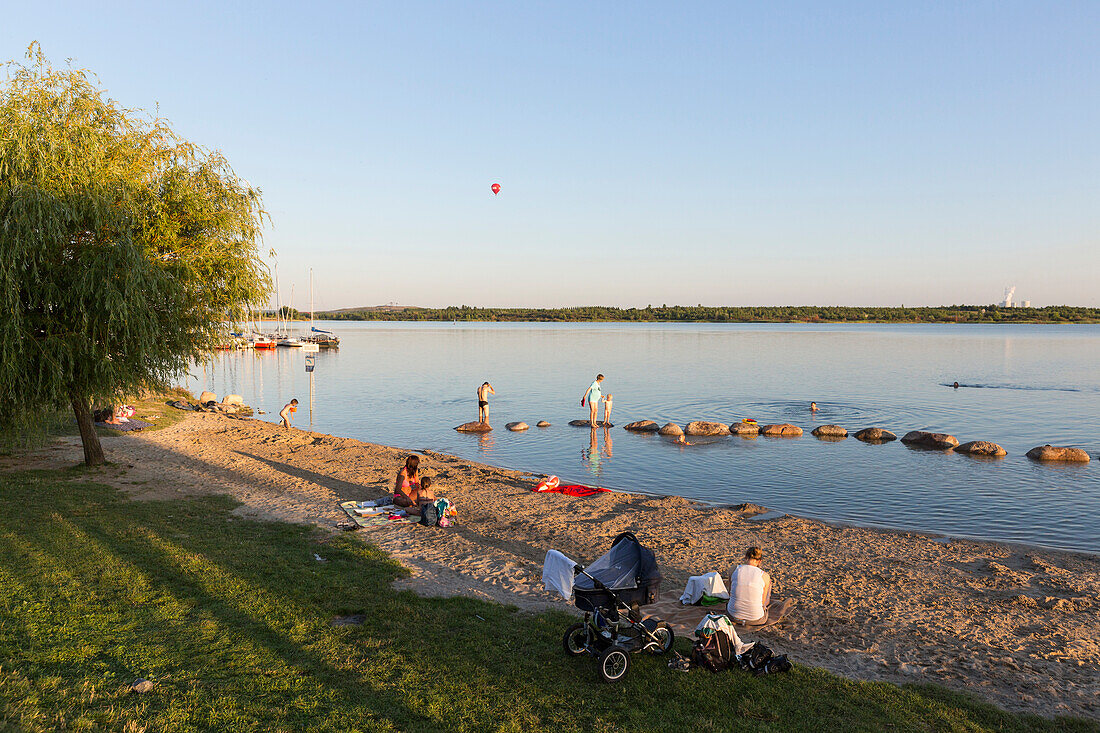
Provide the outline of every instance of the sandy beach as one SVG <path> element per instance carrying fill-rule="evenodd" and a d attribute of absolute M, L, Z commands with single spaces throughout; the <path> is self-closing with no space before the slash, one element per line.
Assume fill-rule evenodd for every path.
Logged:
<path fill-rule="evenodd" d="M 547 549 L 556 548 L 583 564 L 603 553 L 616 533 L 630 530 L 655 551 L 664 576 L 663 602 L 646 610 L 681 624 L 677 632 L 687 634 L 705 610 L 676 603 L 688 576 L 716 570 L 724 575 L 749 544 L 764 547 L 777 596 L 797 599 L 790 623 L 745 636 L 762 639 L 778 653 L 852 678 L 936 684 L 970 692 L 1010 710 L 1100 717 L 1100 557 L 1042 549 L 832 525 L 790 516 L 753 521 L 759 507 L 713 508 L 678 498 L 609 493 L 586 499 L 530 492 L 537 476 L 478 464 L 434 452 L 422 452 L 421 467 L 459 507 L 461 526 L 448 530 L 399 525 L 360 530 L 358 536 L 387 550 L 413 571 L 401 585 L 424 595 L 464 595 L 513 604 L 532 610 L 553 607 L 568 611 L 573 607 L 541 588 L 541 563 Z M 121 488 L 137 499 L 169 499 L 207 493 L 227 494 L 242 503 L 238 515 L 315 524 L 330 530 L 344 517 L 339 501 L 385 496 L 407 450 L 294 429 L 286 431 L 262 421 L 195 412 L 176 425 L 154 432 L 103 439 L 110 466 L 94 474 L 95 479 Z M 32 455 L 2 461 L 5 468 L 68 467 L 81 460 L 78 439 L 64 439 Z"/>

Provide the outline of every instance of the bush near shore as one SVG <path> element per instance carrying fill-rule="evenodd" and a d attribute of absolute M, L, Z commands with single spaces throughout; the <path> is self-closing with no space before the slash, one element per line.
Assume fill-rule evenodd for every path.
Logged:
<path fill-rule="evenodd" d="M 316 313 L 316 318 L 330 320 L 565 322 L 689 322 L 750 323 L 754 322 L 837 323 L 1100 323 L 1100 308 L 1065 306 L 1051 306 L 1040 308 L 1007 308 L 994 305 L 982 306 L 957 305 L 934 307 L 869 308 L 838 306 L 763 306 L 743 307 L 663 306 L 641 308 L 620 308 L 597 306 L 546 309 L 532 308 L 480 308 L 464 306 L 452 306 L 444 308 L 424 308 L 408 306 L 382 306 L 344 309 Z"/>
<path fill-rule="evenodd" d="M 1018 716 L 938 687 L 855 682 L 805 666 L 779 677 L 755 678 L 739 672 L 715 675 L 699 669 L 687 674 L 667 670 L 663 657 L 638 656 L 626 681 L 614 687 L 599 682 L 592 659 L 567 657 L 561 652 L 560 635 L 573 618 L 559 612 L 530 615 L 510 607 L 463 598 L 425 599 L 390 585 L 405 573 L 393 560 L 355 535 L 330 536 L 308 526 L 243 520 L 232 513 L 236 503 L 222 496 L 168 501 L 129 501 L 118 491 L 92 482 L 99 469 L 6 473 L 0 533 L 0 730 L 225 730 L 603 730 L 1098 731 L 1091 721 Z M 333 618 L 360 615 L 361 625 L 333 627 Z M 129 691 L 138 677 L 154 683 L 147 693 Z"/>

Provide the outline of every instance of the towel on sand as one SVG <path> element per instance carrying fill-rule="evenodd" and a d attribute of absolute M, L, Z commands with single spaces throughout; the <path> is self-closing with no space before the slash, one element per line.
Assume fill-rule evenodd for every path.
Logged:
<path fill-rule="evenodd" d="M 608 492 L 608 489 L 593 487 L 582 485 L 562 485 L 557 476 L 551 476 L 539 482 L 532 490 L 536 492 L 541 492 L 560 493 L 575 497 L 588 497 L 603 492 Z"/>
<path fill-rule="evenodd" d="M 95 425 L 99 427 L 120 431 L 137 431 L 152 426 L 153 423 L 131 418 L 129 419 L 123 419 L 120 423 L 116 424 L 101 422 L 96 422 Z"/>
<path fill-rule="evenodd" d="M 729 599 L 729 593 L 720 575 L 713 571 L 699 576 L 691 576 L 688 580 L 685 590 L 680 599 L 681 603 L 687 605 L 698 603 L 705 595 L 716 598 Z"/>

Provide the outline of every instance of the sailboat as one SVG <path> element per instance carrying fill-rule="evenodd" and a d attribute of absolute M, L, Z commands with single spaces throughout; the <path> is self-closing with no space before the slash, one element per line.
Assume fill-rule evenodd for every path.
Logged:
<path fill-rule="evenodd" d="M 340 338 L 331 332 L 314 327 L 313 271 L 311 267 L 310 272 L 310 335 L 304 338 L 304 341 L 315 344 L 320 348 L 339 348 Z"/>
<path fill-rule="evenodd" d="M 286 347 L 299 348 L 303 346 L 303 342 L 297 337 L 289 335 L 289 314 L 290 308 L 289 303 L 285 312 L 280 309 L 281 315 L 281 327 L 278 333 L 277 342 L 279 347 Z M 292 291 L 290 301 L 293 302 L 293 294 L 294 290 L 292 285 Z"/>

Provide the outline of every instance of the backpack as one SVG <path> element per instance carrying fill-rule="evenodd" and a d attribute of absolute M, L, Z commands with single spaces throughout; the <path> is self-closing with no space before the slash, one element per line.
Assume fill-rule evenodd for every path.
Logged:
<path fill-rule="evenodd" d="M 792 669 L 792 665 L 785 654 L 784 655 L 774 656 L 769 659 L 765 664 L 762 671 L 756 671 L 756 675 L 772 674 L 788 672 Z"/>
<path fill-rule="evenodd" d="M 766 666 L 772 658 L 772 650 L 760 642 L 755 642 L 752 647 L 743 653 L 740 658 L 740 665 L 743 670 L 750 671 L 757 675 L 766 674 Z"/>
<path fill-rule="evenodd" d="M 720 672 L 729 668 L 732 655 L 732 647 L 729 637 L 721 631 L 712 631 L 694 642 L 691 656 L 691 660 L 694 665 L 704 667 L 713 672 Z"/>
<path fill-rule="evenodd" d="M 440 518 L 439 513 L 434 502 L 425 504 L 421 508 L 419 524 L 426 526 L 436 526 Z"/>

